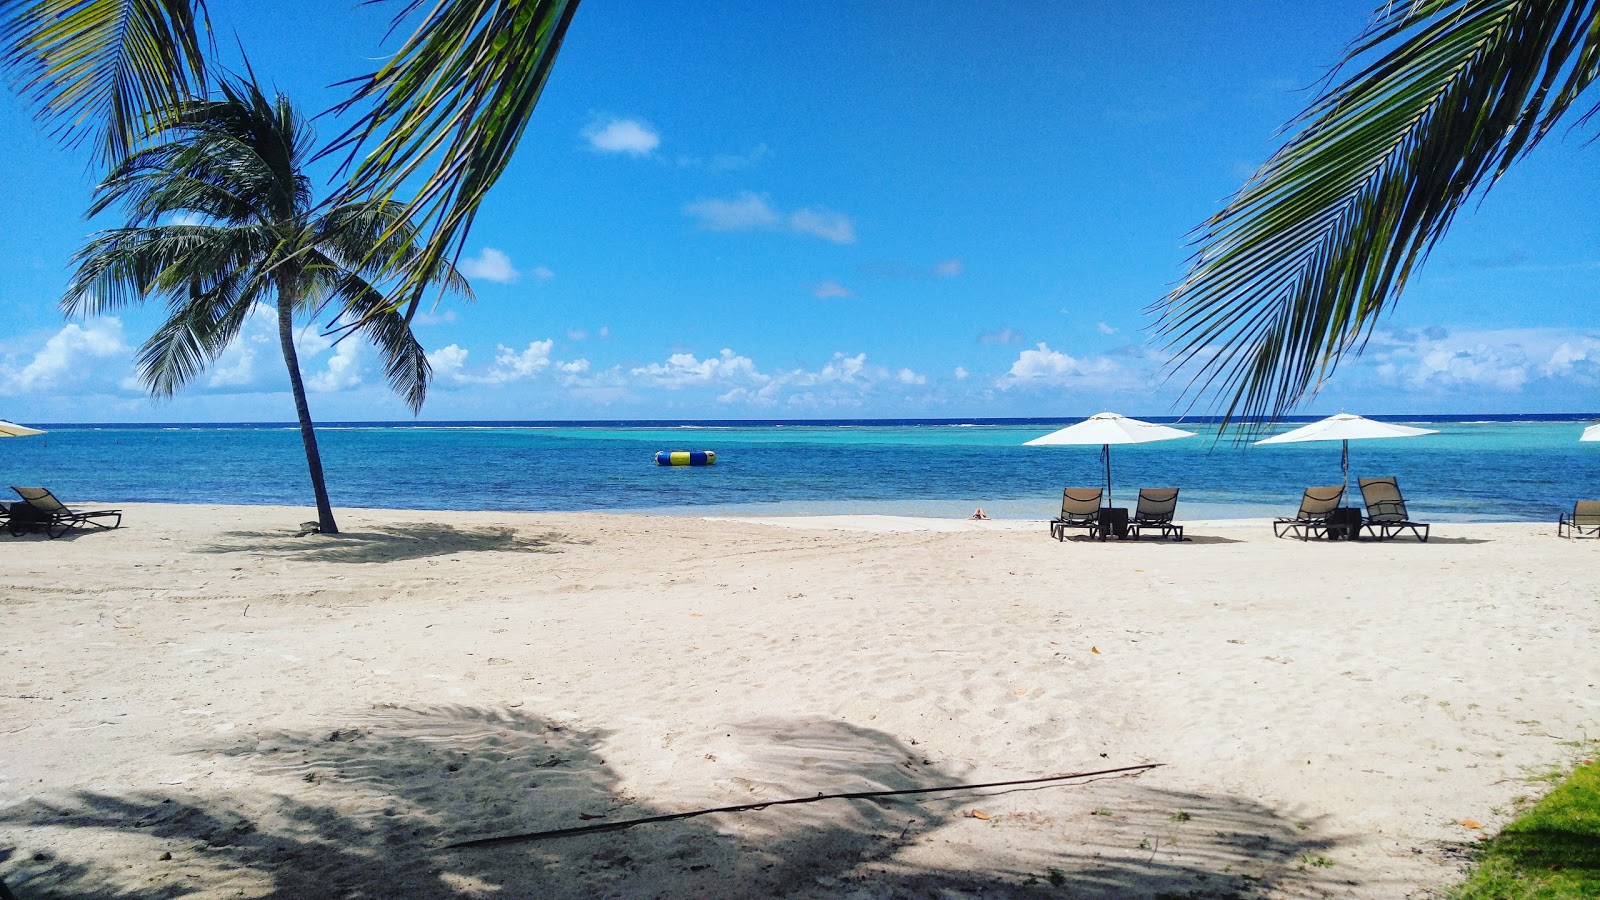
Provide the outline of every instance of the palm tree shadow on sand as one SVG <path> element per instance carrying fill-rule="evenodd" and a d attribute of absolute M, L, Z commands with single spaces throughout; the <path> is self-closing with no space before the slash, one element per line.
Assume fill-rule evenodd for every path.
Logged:
<path fill-rule="evenodd" d="M 224 533 L 219 541 L 196 547 L 197 552 L 219 554 L 246 553 L 315 561 L 359 563 L 380 563 L 482 551 L 546 553 L 560 552 L 561 546 L 586 544 L 590 541 L 554 531 L 534 533 L 508 526 L 464 527 L 435 523 L 383 526 L 361 531 L 344 531 L 335 536 L 310 535 L 299 537 L 278 532 L 237 531 Z"/>
<path fill-rule="evenodd" d="M 79 792 L 64 800 L 33 799 L 0 812 L 0 836 L 17 849 L 0 856 L 0 872 L 20 898 L 172 898 L 203 894 L 284 898 L 331 897 L 837 896 L 861 888 L 865 897 L 916 897 L 975 894 L 1023 897 L 1229 897 L 1258 892 L 1315 895 L 1343 882 L 1307 862 L 1334 848 L 1340 840 L 1245 798 L 1160 791 L 1126 779 L 1066 787 L 1090 813 L 1054 823 L 1025 815 L 979 820 L 961 815 L 994 792 L 925 795 L 914 802 L 832 801 L 640 826 L 625 831 L 470 849 L 442 849 L 454 841 L 678 812 L 699 804 L 661 806 L 630 795 L 603 757 L 608 735 L 512 711 L 467 707 L 378 708 L 331 732 L 251 733 L 234 746 L 195 751 L 196 762 L 249 773 L 249 786 L 205 795 L 182 791 Z M 891 790 L 963 781 L 890 735 L 833 720 L 793 719 L 729 726 L 751 750 L 723 782 L 720 805 L 844 790 Z M 1008 844 L 994 830 L 1015 828 L 1038 839 Z M 113 845 L 123 853 L 116 861 L 96 861 Z"/>

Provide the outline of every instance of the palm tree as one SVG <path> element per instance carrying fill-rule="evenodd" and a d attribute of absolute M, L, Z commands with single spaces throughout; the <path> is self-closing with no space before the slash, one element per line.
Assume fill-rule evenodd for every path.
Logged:
<path fill-rule="evenodd" d="M 436 0 L 398 51 L 377 71 L 351 80 L 353 96 L 338 108 L 358 118 L 326 151 L 345 154 L 350 179 L 336 198 L 343 204 L 370 198 L 392 201 L 401 184 L 420 174 L 426 176 L 397 221 L 415 222 L 426 237 L 423 252 L 410 257 L 403 289 L 393 294 L 390 309 L 403 303 L 408 317 L 415 313 L 424 286 L 442 260 L 457 258 L 481 201 L 505 169 L 532 116 L 580 0 Z M 9 69 L 20 92 L 34 103 L 42 119 L 71 144 L 92 137 L 104 165 L 113 165 L 148 136 L 148 124 L 204 90 L 209 80 L 206 58 L 210 25 L 204 0 L 0 0 L 0 64 Z M 397 30 L 419 15 L 422 0 L 403 0 L 393 20 Z"/>
<path fill-rule="evenodd" d="M 1360 351 L 1383 311 L 1394 307 L 1409 277 L 1446 230 L 1464 201 L 1483 192 L 1568 116 L 1600 72 L 1600 3 L 1595 0 L 1411 0 L 1384 4 L 1314 103 L 1290 124 L 1291 137 L 1222 210 L 1197 228 L 1195 253 L 1187 277 L 1155 307 L 1176 370 L 1191 370 L 1190 396 L 1216 391 L 1230 418 L 1276 419 L 1323 383 L 1346 353 Z M 1598 109 L 1590 105 L 1572 124 L 1583 125 Z"/>
<path fill-rule="evenodd" d="M 120 162 L 96 190 L 91 215 L 119 206 L 126 211 L 128 225 L 95 234 L 74 260 L 78 266 L 61 304 L 66 314 L 98 315 L 157 297 L 166 300 L 169 316 L 140 349 L 137 364 L 140 378 L 156 396 L 170 396 L 196 376 L 230 345 L 258 304 L 274 306 L 280 343 L 290 382 L 323 534 L 337 534 L 294 341 L 296 315 L 349 321 L 380 350 L 390 384 L 415 411 L 421 408 L 431 372 L 423 349 L 383 287 L 404 280 L 422 253 L 402 203 L 384 199 L 315 205 L 303 166 L 313 147 L 313 134 L 282 94 L 270 99 L 252 82 L 221 81 L 218 98 L 183 102 L 156 123 L 144 146 Z M 467 282 L 446 262 L 424 270 L 424 281 L 470 297 Z"/>

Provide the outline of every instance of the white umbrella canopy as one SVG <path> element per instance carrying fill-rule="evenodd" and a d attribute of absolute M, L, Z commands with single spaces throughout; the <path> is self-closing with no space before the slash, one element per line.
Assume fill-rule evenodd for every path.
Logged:
<path fill-rule="evenodd" d="M 1073 425 L 1025 442 L 1023 446 L 1100 445 L 1105 463 L 1106 491 L 1106 505 L 1110 506 L 1111 488 L 1110 455 L 1109 448 L 1110 444 L 1136 444 L 1190 437 L 1193 433 L 1163 425 L 1130 418 L 1112 412 L 1103 412 Z"/>
<path fill-rule="evenodd" d="M 47 432 L 41 430 L 15 424 L 4 420 L 0 420 L 0 437 L 15 437 L 43 434 Z"/>
<path fill-rule="evenodd" d="M 1340 441 L 1343 445 L 1341 458 L 1345 490 L 1348 495 L 1349 479 L 1348 440 L 1412 437 L 1437 433 L 1437 430 L 1398 425 L 1373 420 L 1354 414 L 1341 413 L 1272 437 L 1257 441 L 1255 445 L 1261 445 L 1319 441 Z"/>
<path fill-rule="evenodd" d="M 1583 442 L 1600 442 L 1600 423 L 1586 427 L 1579 440 Z"/>

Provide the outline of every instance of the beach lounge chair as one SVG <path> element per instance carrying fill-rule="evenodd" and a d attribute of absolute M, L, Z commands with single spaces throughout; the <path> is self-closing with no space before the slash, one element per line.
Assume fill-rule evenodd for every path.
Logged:
<path fill-rule="evenodd" d="M 1134 539 L 1141 537 L 1143 528 L 1159 529 L 1163 537 L 1171 536 L 1174 540 L 1183 541 L 1183 526 L 1172 524 L 1180 488 L 1148 488 L 1140 490 L 1135 511 L 1129 527 Z"/>
<path fill-rule="evenodd" d="M 1295 517 L 1275 519 L 1273 524 L 1275 536 L 1281 537 L 1290 532 L 1295 532 L 1303 541 L 1313 537 L 1326 537 L 1329 529 L 1328 515 L 1338 508 L 1344 492 L 1343 485 L 1308 487 L 1304 493 L 1299 510 Z"/>
<path fill-rule="evenodd" d="M 1600 537 L 1600 501 L 1576 501 L 1572 513 L 1562 513 L 1558 522 L 1558 535 L 1570 538 L 1586 535 Z"/>
<path fill-rule="evenodd" d="M 1103 492 L 1102 488 L 1069 488 L 1064 489 L 1060 516 L 1050 522 L 1050 534 L 1059 541 L 1064 541 L 1067 528 L 1088 528 L 1091 537 L 1098 536 L 1099 512 Z"/>
<path fill-rule="evenodd" d="M 1363 525 L 1379 540 L 1386 540 L 1399 535 L 1407 528 L 1422 542 L 1428 541 L 1430 525 L 1409 521 L 1404 499 L 1398 487 L 1397 479 L 1393 476 L 1382 478 L 1360 478 L 1359 484 L 1367 512 Z"/>
<path fill-rule="evenodd" d="M 18 534 L 19 525 L 43 528 L 52 540 L 62 535 L 72 528 L 90 526 L 109 529 L 119 527 L 122 516 L 121 510 L 103 510 L 85 511 L 73 510 L 64 505 L 48 489 L 13 486 L 13 490 L 19 494 L 29 507 L 32 522 L 23 523 L 20 516 L 12 515 L 10 526 L 13 534 Z M 116 519 L 110 526 L 98 520 L 112 518 Z"/>

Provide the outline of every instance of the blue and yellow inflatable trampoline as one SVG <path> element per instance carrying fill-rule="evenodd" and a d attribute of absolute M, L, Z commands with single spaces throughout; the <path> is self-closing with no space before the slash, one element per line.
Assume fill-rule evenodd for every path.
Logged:
<path fill-rule="evenodd" d="M 663 450 L 654 455 L 658 466 L 706 466 L 715 464 L 716 458 L 716 451 L 706 450 L 682 451 L 669 451 Z"/>

